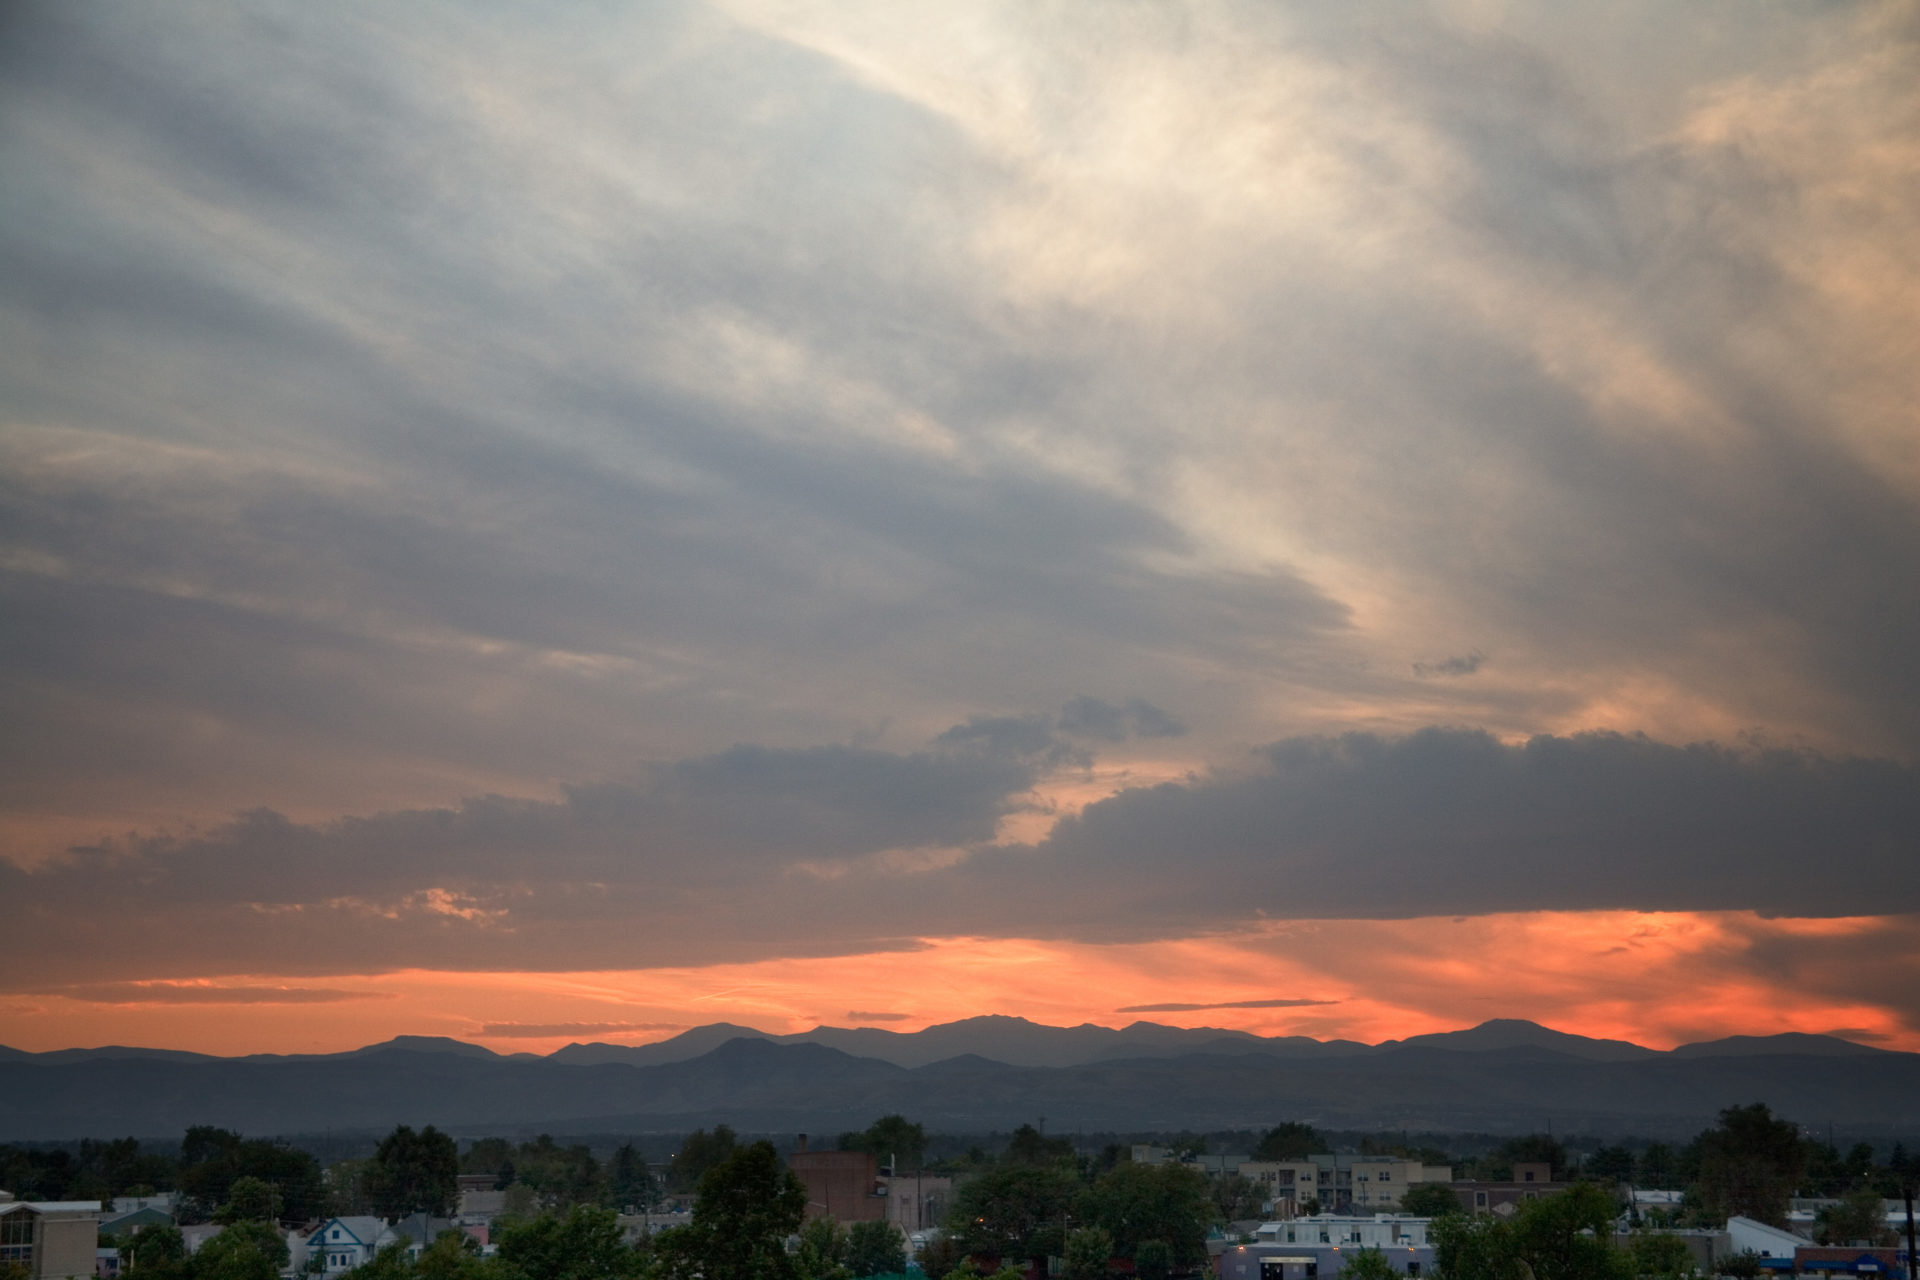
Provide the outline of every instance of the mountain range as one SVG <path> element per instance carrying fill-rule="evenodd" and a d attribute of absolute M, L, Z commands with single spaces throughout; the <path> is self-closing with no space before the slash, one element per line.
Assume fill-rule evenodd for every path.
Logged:
<path fill-rule="evenodd" d="M 1043 1026 L 1014 1017 L 979 1017 L 911 1032 L 826 1027 L 780 1036 L 722 1022 L 649 1045 L 572 1044 L 549 1055 L 505 1054 L 446 1038 L 405 1036 L 341 1054 L 220 1056 L 116 1046 L 37 1053 L 0 1048 L 0 1140 L 177 1135 L 190 1125 L 210 1122 L 254 1135 L 431 1124 L 463 1134 L 533 1130 L 671 1132 L 725 1122 L 740 1130 L 837 1132 L 896 1110 L 944 1132 L 986 1132 L 1045 1117 L 1057 1129 L 1139 1131 L 1265 1127 L 1289 1119 L 1329 1128 L 1523 1132 L 1551 1125 L 1563 1132 L 1686 1136 L 1708 1125 L 1723 1107 L 1762 1100 L 1797 1121 L 1893 1133 L 1920 1132 L 1920 1055 L 1882 1050 L 1827 1036 L 1733 1037 L 1661 1051 L 1625 1042 L 1576 1036 L 1516 1019 L 1371 1045 L 1138 1022 L 1124 1028 Z"/>

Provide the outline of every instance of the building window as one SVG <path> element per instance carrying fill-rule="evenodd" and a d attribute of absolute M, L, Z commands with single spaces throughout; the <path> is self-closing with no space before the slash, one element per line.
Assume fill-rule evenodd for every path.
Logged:
<path fill-rule="evenodd" d="M 1478 1190 L 1475 1194 L 1475 1201 L 1476 1207 L 1486 1207 L 1488 1203 L 1488 1196 L 1486 1192 Z"/>
<path fill-rule="evenodd" d="M 18 1263 L 31 1270 L 33 1262 L 36 1215 L 30 1211 L 16 1211 L 0 1218 L 0 1263 Z"/>
<path fill-rule="evenodd" d="M 1383 1170 L 1379 1173 L 1378 1178 L 1379 1181 L 1386 1182 L 1391 1180 L 1391 1172 Z"/>

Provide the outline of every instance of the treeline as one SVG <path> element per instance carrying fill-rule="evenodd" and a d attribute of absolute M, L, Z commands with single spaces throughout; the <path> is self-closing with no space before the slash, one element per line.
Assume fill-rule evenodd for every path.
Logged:
<path fill-rule="evenodd" d="M 322 1168 L 313 1155 L 279 1140 L 253 1139 L 213 1126 L 190 1127 L 177 1147 L 146 1145 L 130 1137 L 111 1141 L 81 1140 L 76 1150 L 0 1145 L 0 1186 L 20 1199 L 110 1201 L 117 1197 L 180 1192 L 179 1220 L 187 1222 L 209 1221 L 229 1199 L 234 1182 L 247 1177 L 271 1184 L 279 1194 L 286 1217 L 304 1220 L 325 1213 L 330 1200 Z"/>

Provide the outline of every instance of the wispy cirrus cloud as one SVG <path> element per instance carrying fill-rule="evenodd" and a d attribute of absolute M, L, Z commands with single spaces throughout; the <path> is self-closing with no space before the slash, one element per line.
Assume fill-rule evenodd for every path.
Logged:
<path fill-rule="evenodd" d="M 1301 999 L 1280 998 L 1199 1003 L 1167 1002 L 1126 1006 L 1115 1009 L 1115 1013 L 1193 1012 L 1211 1010 L 1290 1008 L 1324 1006 L 1338 1004 L 1339 1000 Z"/>
<path fill-rule="evenodd" d="M 356 989 L 266 985 L 229 985 L 199 982 L 153 981 L 127 981 L 71 985 L 37 993 L 94 1004 L 121 1005 L 165 1004 L 258 1004 L 321 1004 L 390 999 L 391 993 L 365 988 Z"/>

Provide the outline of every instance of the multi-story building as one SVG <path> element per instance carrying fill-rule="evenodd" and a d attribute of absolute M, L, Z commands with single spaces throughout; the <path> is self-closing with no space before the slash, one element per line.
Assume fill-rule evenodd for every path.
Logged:
<path fill-rule="evenodd" d="M 25 1267 L 31 1280 L 64 1280 L 95 1275 L 100 1201 L 16 1202 L 9 1196 L 0 1202 L 0 1264 L 14 1263 Z"/>
<path fill-rule="evenodd" d="M 1323 1212 L 1368 1214 L 1398 1212 L 1402 1196 L 1409 1187 L 1426 1182 L 1451 1183 L 1452 1169 L 1394 1157 L 1319 1154 L 1302 1160 L 1275 1162 L 1243 1162 L 1237 1172 L 1262 1188 L 1279 1218 L 1299 1216 L 1311 1201 Z"/>

